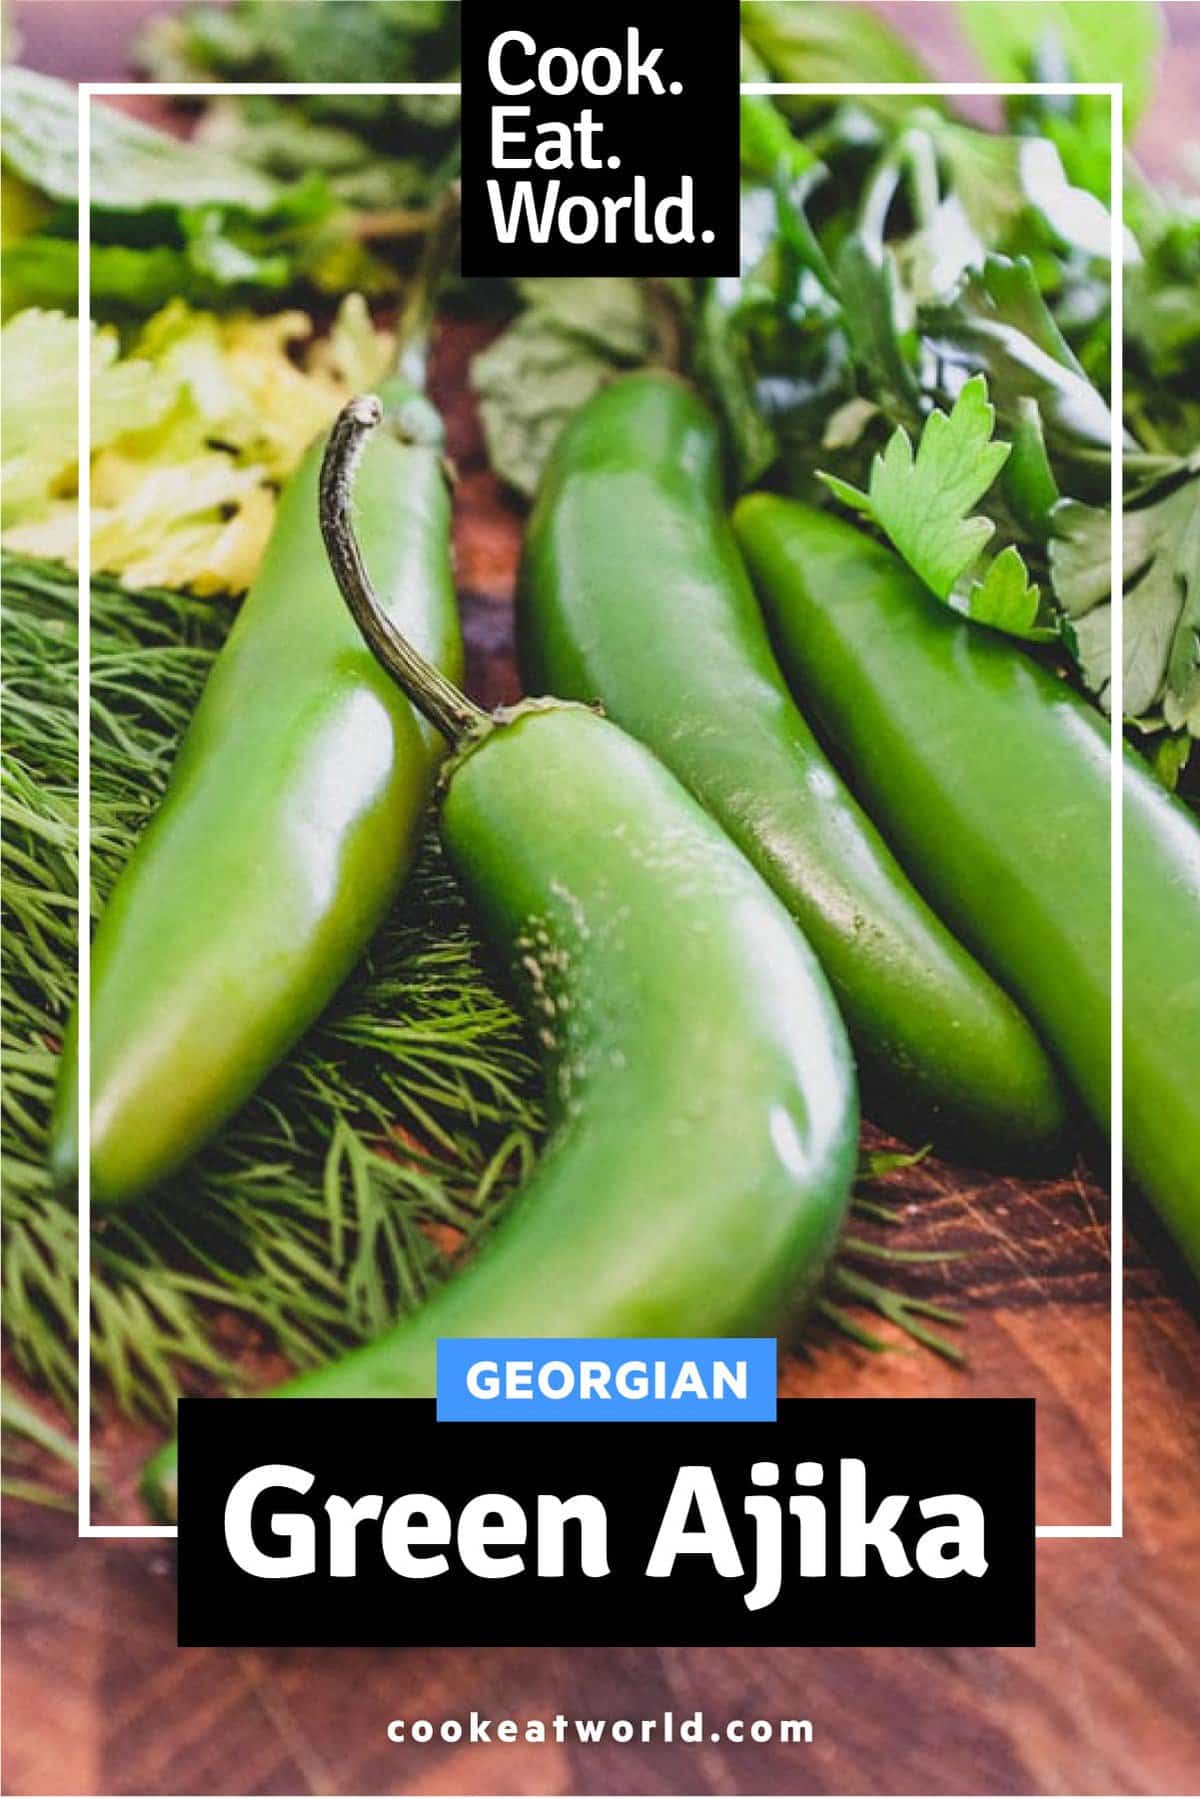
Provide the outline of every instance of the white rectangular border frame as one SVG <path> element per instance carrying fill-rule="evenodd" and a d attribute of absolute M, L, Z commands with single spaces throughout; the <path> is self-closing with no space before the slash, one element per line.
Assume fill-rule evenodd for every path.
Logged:
<path fill-rule="evenodd" d="M 90 744 L 91 680 L 90 635 L 90 309 L 91 105 L 93 98 L 151 94 L 169 98 L 206 98 L 231 93 L 250 96 L 334 95 L 368 91 L 374 94 L 460 94 L 461 83 L 92 83 L 81 83 L 78 94 L 79 170 L 78 410 L 80 551 L 78 585 L 79 631 L 78 769 L 80 843 L 86 847 L 79 868 L 79 1258 L 80 1326 L 78 1352 L 79 1414 L 78 1535 L 90 1538 L 168 1538 L 177 1536 L 177 1527 L 94 1524 L 91 1518 L 91 1373 L 90 1248 L 91 1215 L 89 1109 L 85 1098 L 90 1092 L 90 850 L 91 819 Z M 1114 603 L 1112 614 L 1110 874 L 1111 950 L 1110 1487 L 1110 1515 L 1107 1524 L 1037 1525 L 1038 1538 L 1122 1538 L 1124 1449 L 1123 1364 L 1124 1182 L 1123 1147 L 1123 820 L 1120 772 L 1123 747 L 1123 609 Z M 872 95 L 923 96 L 1090 95 L 1107 97 L 1110 103 L 1111 323 L 1111 592 L 1119 597 L 1123 586 L 1123 261 L 1124 243 L 1123 84 L 969 83 L 810 84 L 742 83 L 742 94 L 853 98 Z"/>

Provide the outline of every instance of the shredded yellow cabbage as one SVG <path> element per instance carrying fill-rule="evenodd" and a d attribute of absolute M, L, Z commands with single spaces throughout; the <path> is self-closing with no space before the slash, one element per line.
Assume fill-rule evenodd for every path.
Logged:
<path fill-rule="evenodd" d="M 391 362 L 392 338 L 374 327 L 361 295 L 345 299 L 329 338 L 316 339 L 309 315 L 294 310 L 266 317 L 206 314 L 176 299 L 148 321 L 123 355 L 114 329 L 93 327 L 91 350 L 91 560 L 94 570 L 115 575 L 131 587 L 166 586 L 204 593 L 244 591 L 250 584 L 269 537 L 279 486 L 347 396 L 377 383 Z M 78 564 L 77 319 L 32 308 L 13 316 L 0 333 L 3 368 L 3 543 L 8 549 Z"/>

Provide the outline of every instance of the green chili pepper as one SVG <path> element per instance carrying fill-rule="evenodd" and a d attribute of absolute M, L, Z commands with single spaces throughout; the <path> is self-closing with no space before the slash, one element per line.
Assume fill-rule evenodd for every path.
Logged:
<path fill-rule="evenodd" d="M 174 765 L 168 791 L 116 885 L 94 937 L 91 987 L 91 1163 L 93 1203 L 118 1206 L 170 1176 L 252 1092 L 329 1001 L 392 904 L 413 857 L 430 795 L 440 745 L 362 647 L 328 568 L 316 519 L 320 442 L 308 454 L 284 494 L 264 562 L 216 664 Z M 449 503 L 438 442 L 409 442 L 398 432 L 382 432 L 363 461 L 358 493 L 364 550 L 392 615 L 441 666 L 458 671 L 461 651 L 449 556 Z M 51 1168 L 64 1183 L 76 1172 L 78 1091 L 73 1029 L 60 1075 L 51 1140 Z"/>
<path fill-rule="evenodd" d="M 728 832 L 792 912 L 824 965 L 854 1041 L 868 1098 L 910 1135 L 960 1143 L 975 1160 L 1037 1158 L 1061 1145 L 1065 1119 L 1059 1084 L 1047 1056 L 1016 1006 L 950 934 L 909 882 L 874 827 L 831 768 L 787 690 L 722 505 L 720 453 L 716 426 L 695 393 L 671 376 L 642 373 L 611 384 L 574 416 L 555 446 L 530 523 L 519 590 L 519 631 L 525 686 L 602 704 L 611 718 L 646 742 Z"/>
<path fill-rule="evenodd" d="M 442 750 L 441 742 L 375 665 L 348 617 L 325 556 L 316 508 L 323 444 L 313 444 L 281 497 L 268 548 L 178 752 L 166 793 L 110 896 L 91 947 L 90 1191 L 96 1207 L 119 1207 L 170 1177 L 248 1097 L 328 1003 L 393 903 L 416 851 Z M 440 203 L 398 330 L 397 373 L 383 388 L 389 424 L 364 459 L 359 490 L 363 544 L 390 614 L 438 665 L 456 674 L 463 662 L 450 559 L 450 509 L 440 421 L 422 392 L 436 290 L 458 244 L 459 194 L 452 188 Z M 77 1016 L 68 1027 L 51 1125 L 49 1159 L 54 1179 L 66 1186 L 77 1174 L 79 1095 Z"/>
<path fill-rule="evenodd" d="M 610 722 L 581 706 L 536 700 L 488 719 L 416 657 L 378 611 L 348 529 L 346 462 L 373 415 L 367 400 L 345 414 L 341 449 L 331 443 L 326 520 L 330 555 L 367 639 L 408 695 L 459 748 L 446 778 L 440 824 L 447 853 L 484 932 L 509 968 L 544 1055 L 550 1134 L 537 1166 L 502 1223 L 468 1266 L 382 1339 L 284 1388 L 291 1396 L 419 1396 L 433 1393 L 439 1337 L 537 1335 L 719 1335 L 755 1330 L 813 1287 L 837 1239 L 856 1165 L 857 1101 L 850 1049 L 826 980 L 783 907 L 728 839 L 650 753 Z M 158 1508 L 170 1507 L 175 1453 L 170 1445 L 148 1468 L 145 1488 Z"/>
<path fill-rule="evenodd" d="M 740 502 L 734 521 L 791 678 L 830 739 L 855 785 L 922 889 L 1020 1000 L 1058 1056 L 1097 1124 L 1107 1129 L 1110 1107 L 1110 752 L 1105 722 L 1066 683 L 1005 640 L 950 613 L 888 552 L 850 525 L 795 502 L 757 495 Z M 1200 1260 L 1200 833 L 1186 808 L 1163 789 L 1131 750 L 1124 766 L 1124 1139 L 1130 1170 L 1198 1272 Z"/>

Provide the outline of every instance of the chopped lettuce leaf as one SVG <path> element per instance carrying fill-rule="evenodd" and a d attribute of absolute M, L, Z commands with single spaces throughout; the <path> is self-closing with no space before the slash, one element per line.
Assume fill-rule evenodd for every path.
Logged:
<path fill-rule="evenodd" d="M 328 359 L 337 373 L 352 392 L 366 392 L 384 380 L 390 366 L 394 347 L 392 336 L 376 330 L 362 294 L 352 293 L 342 303 L 329 338 L 316 344 L 311 361 L 317 365 Z"/>
<path fill-rule="evenodd" d="M 391 360 L 392 338 L 375 330 L 360 295 L 346 299 L 329 340 L 313 344 L 311 319 L 297 310 L 265 317 L 200 313 L 177 299 L 149 320 L 123 356 L 115 330 L 93 325 L 91 353 L 91 556 L 94 569 L 117 574 L 130 587 L 167 586 L 205 592 L 245 590 L 253 577 L 271 529 L 278 487 L 348 395 L 377 381 Z M 7 377 L 3 398 L 3 542 L 10 549 L 73 563 L 78 559 L 76 400 L 78 320 L 30 308 L 4 325 L 0 345 Z"/>

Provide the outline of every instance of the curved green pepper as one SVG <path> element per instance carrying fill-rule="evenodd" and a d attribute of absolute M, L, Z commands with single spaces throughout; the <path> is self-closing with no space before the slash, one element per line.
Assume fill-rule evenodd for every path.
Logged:
<path fill-rule="evenodd" d="M 91 1173 L 94 1204 L 119 1206 L 169 1177 L 240 1106 L 329 1001 L 392 904 L 416 849 L 441 751 L 440 742 L 371 659 L 345 609 L 324 554 L 316 510 L 322 443 L 316 443 L 286 488 L 264 560 L 207 684 L 175 763 L 166 794 L 112 893 L 94 937 L 91 982 Z M 388 396 L 398 424 L 374 440 L 360 470 L 358 501 L 364 550 L 390 614 L 440 666 L 457 673 L 462 655 L 449 552 L 449 503 L 436 416 L 399 382 Z M 73 1021 L 61 1068 L 51 1135 L 51 1169 L 62 1184 L 74 1177 L 77 1162 L 78 1064 Z"/>
<path fill-rule="evenodd" d="M 419 704 L 440 695 L 444 725 L 465 743 L 447 775 L 440 823 L 447 853 L 482 928 L 509 968 L 544 1054 L 550 1132 L 542 1156 L 504 1221 L 468 1266 L 383 1338 L 284 1388 L 293 1397 L 432 1395 L 439 1336 L 735 1334 L 760 1327 L 815 1283 L 837 1239 L 857 1161 L 857 1103 L 851 1052 L 826 979 L 781 904 L 729 840 L 652 755 L 613 724 L 580 706 L 535 701 L 489 720 L 440 684 L 364 610 L 364 626 Z M 148 1468 L 145 1489 L 158 1509 L 170 1506 L 175 1452 L 170 1445 Z"/>
<path fill-rule="evenodd" d="M 1020 1000 L 1058 1056 L 1097 1124 L 1107 1129 L 1110 1107 L 1110 747 L 1106 724 L 1069 686 L 1001 637 L 961 620 L 934 599 L 894 556 L 850 525 L 795 502 L 759 495 L 740 502 L 734 520 L 788 672 L 835 747 L 855 785 L 922 889 Z M 1198 1272 L 1200 1260 L 1200 830 L 1131 751 L 1124 767 L 1124 1143 L 1131 1171 Z"/>
<path fill-rule="evenodd" d="M 655 751 L 731 836 L 783 900 L 811 942 L 834 988 L 858 1054 L 866 1095 L 909 1134 L 960 1144 L 974 1160 L 1036 1158 L 1061 1144 L 1065 1120 L 1061 1090 L 1049 1060 L 1017 1007 L 951 935 L 910 883 L 874 827 L 832 769 L 787 690 L 723 509 L 719 439 L 714 422 L 696 395 L 673 376 L 643 373 L 614 382 L 575 414 L 556 444 L 529 524 L 519 589 L 519 635 L 525 688 L 603 704 L 607 713 Z"/>

